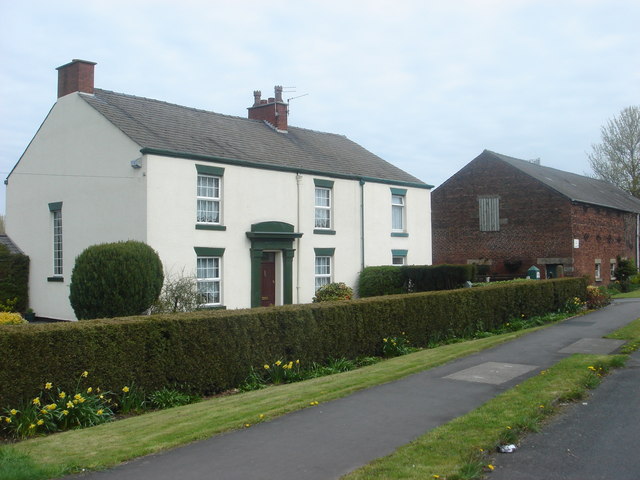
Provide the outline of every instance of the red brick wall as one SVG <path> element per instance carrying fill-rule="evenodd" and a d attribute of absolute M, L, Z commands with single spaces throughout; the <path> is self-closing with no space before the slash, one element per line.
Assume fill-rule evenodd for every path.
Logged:
<path fill-rule="evenodd" d="M 595 263 L 596 259 L 601 259 L 601 283 L 608 284 L 611 280 L 610 261 L 618 256 L 630 258 L 635 258 L 636 215 L 607 208 L 583 204 L 574 204 L 572 208 L 572 226 L 574 237 L 579 240 L 580 244 L 579 248 L 574 250 L 574 261 L 576 270 L 582 274 L 587 274 L 594 282 Z"/>

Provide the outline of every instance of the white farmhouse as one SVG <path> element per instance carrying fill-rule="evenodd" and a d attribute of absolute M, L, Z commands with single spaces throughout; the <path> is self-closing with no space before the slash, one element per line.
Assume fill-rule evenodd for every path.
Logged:
<path fill-rule="evenodd" d="M 68 320 L 76 319 L 67 297 L 75 258 L 89 245 L 132 239 L 146 242 L 158 252 L 168 275 L 195 275 L 208 307 L 240 308 L 311 302 L 317 288 L 325 283 L 342 281 L 354 287 L 364 265 L 431 264 L 430 186 L 359 146 L 343 136 L 287 126 L 287 103 L 282 100 L 282 87 L 275 87 L 275 97 L 264 101 L 257 90 L 246 119 L 94 88 L 94 62 L 75 60 L 58 68 L 58 100 L 6 180 L 7 188 L 6 230 L 9 237 L 31 259 L 30 284 L 30 305 L 40 317 Z"/>

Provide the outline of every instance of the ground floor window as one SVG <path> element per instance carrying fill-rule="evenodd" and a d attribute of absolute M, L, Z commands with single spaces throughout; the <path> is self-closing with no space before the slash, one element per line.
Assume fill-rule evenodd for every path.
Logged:
<path fill-rule="evenodd" d="M 406 250 L 392 250 L 392 265 L 403 266 L 401 265 L 406 265 L 406 260 L 408 251 Z"/>
<path fill-rule="evenodd" d="M 316 291 L 321 287 L 330 283 L 331 283 L 331 256 L 315 256 L 315 289 Z"/>
<path fill-rule="evenodd" d="M 601 262 L 597 260 L 596 259 L 595 266 L 595 279 L 597 280 L 601 280 Z"/>
<path fill-rule="evenodd" d="M 219 305 L 221 302 L 221 257 L 203 257 L 199 256 L 197 259 L 197 283 L 202 305 Z"/>

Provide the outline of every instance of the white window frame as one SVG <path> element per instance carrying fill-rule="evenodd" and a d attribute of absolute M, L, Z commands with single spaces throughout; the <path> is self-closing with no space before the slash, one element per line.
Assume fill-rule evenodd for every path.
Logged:
<path fill-rule="evenodd" d="M 490 232 L 493 231 L 500 231 L 500 223 L 499 218 L 500 206 L 499 197 L 495 196 L 478 196 L 479 218 L 479 227 L 480 231 Z"/>
<path fill-rule="evenodd" d="M 198 173 L 197 178 L 197 185 L 196 194 L 197 198 L 196 207 L 196 220 L 197 224 L 222 225 L 222 210 L 221 206 L 222 190 L 222 177 L 208 174 Z M 202 185 L 201 182 L 213 181 L 213 185 Z"/>
<path fill-rule="evenodd" d="M 314 229 L 330 230 L 332 227 L 332 201 L 333 189 L 328 187 L 316 186 L 314 192 Z M 319 191 L 325 193 L 327 197 L 323 197 L 322 200 L 327 200 L 328 205 L 320 205 L 318 201 L 319 199 L 318 195 Z M 324 214 L 319 217 L 318 213 Z"/>
<path fill-rule="evenodd" d="M 612 259 L 611 261 L 610 259 L 610 279 L 612 280 L 616 280 L 615 271 L 617 267 L 617 260 Z"/>
<path fill-rule="evenodd" d="M 601 272 L 602 274 L 601 266 L 601 262 L 600 260 L 596 260 L 595 263 L 595 279 L 596 281 L 600 281 L 602 279 Z"/>
<path fill-rule="evenodd" d="M 205 296 L 205 301 L 200 305 L 204 307 L 222 305 L 222 257 L 216 256 L 197 256 L 196 267 L 196 271 L 197 287 L 199 294 Z M 211 266 L 203 263 L 207 263 L 211 262 Z M 213 294 L 213 298 L 206 297 Z"/>
<path fill-rule="evenodd" d="M 53 223 L 53 276 L 63 276 L 63 235 L 62 212 L 62 208 L 51 210 Z"/>
<path fill-rule="evenodd" d="M 406 265 L 406 256 L 404 255 L 392 255 L 392 265 L 397 266 L 401 266 Z"/>
<path fill-rule="evenodd" d="M 314 265 L 314 291 L 316 291 L 321 287 L 327 284 L 332 283 L 332 256 L 324 255 L 316 255 Z"/>
<path fill-rule="evenodd" d="M 392 232 L 404 232 L 406 229 L 406 195 L 396 194 L 398 193 L 392 193 L 391 203 L 392 207 Z M 397 224 L 399 219 L 399 225 Z"/>

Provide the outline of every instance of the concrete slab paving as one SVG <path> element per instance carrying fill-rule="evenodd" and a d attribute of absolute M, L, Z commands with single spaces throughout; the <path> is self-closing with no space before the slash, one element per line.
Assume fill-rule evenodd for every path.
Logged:
<path fill-rule="evenodd" d="M 443 378 L 466 381 L 485 383 L 499 385 L 538 368 L 536 365 L 528 365 L 493 362 L 486 362 L 479 365 L 469 368 L 460 371 L 446 376 Z"/>
<path fill-rule="evenodd" d="M 574 354 L 575 353 L 589 354 L 604 355 L 612 353 L 626 343 L 624 340 L 597 338 L 583 338 L 560 350 L 560 353 Z"/>
<path fill-rule="evenodd" d="M 83 474 L 69 478 L 87 480 L 198 480 L 202 479 L 231 480 L 324 480 L 335 479 L 375 459 L 389 454 L 432 429 L 468 412 L 541 370 L 549 367 L 569 355 L 559 351 L 583 338 L 598 338 L 640 317 L 640 300 L 618 302 L 598 311 L 540 330 L 499 346 L 399 380 L 358 392 L 350 396 L 280 417 L 271 421 L 164 452 L 135 460 L 107 471 Z M 489 362 L 530 366 L 534 369 L 498 384 L 452 380 L 444 377 Z M 575 323 L 587 320 L 589 325 Z"/>

